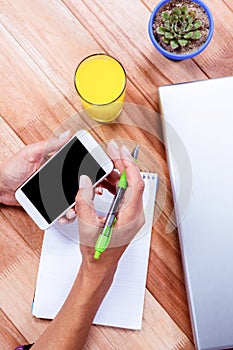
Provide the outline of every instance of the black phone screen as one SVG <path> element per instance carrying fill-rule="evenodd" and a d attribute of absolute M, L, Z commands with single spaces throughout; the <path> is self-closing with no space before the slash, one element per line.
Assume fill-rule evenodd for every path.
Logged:
<path fill-rule="evenodd" d="M 97 161 L 93 157 L 79 140 L 75 137 L 31 179 L 26 184 L 22 186 L 21 190 L 33 204 L 44 218 L 49 224 L 53 221 L 72 204 L 74 203 L 79 186 L 79 179 L 81 175 L 88 175 L 92 181 L 93 184 L 102 178 L 106 173 Z"/>

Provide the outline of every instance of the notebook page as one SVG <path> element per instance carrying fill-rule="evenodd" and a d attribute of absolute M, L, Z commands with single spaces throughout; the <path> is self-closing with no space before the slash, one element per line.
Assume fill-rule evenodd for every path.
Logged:
<path fill-rule="evenodd" d="M 143 308 L 150 241 L 156 191 L 157 187 L 157 175 L 146 173 L 145 184 L 145 190 L 143 196 L 143 204 L 145 212 L 146 220 L 145 224 L 125 252 L 120 261 L 113 283 L 101 305 L 97 313 L 93 323 L 98 324 L 125 328 L 136 329 L 141 329 Z M 38 275 L 36 290 L 33 307 L 33 315 L 37 317 L 53 319 L 62 306 L 71 288 L 79 269 L 81 262 L 81 255 L 78 244 L 73 241 L 78 240 L 77 233 L 77 220 L 71 224 L 63 226 L 52 226 L 45 233 Z M 105 193 L 103 198 L 97 198 L 95 205 L 99 212 L 107 210 L 111 201 L 112 196 Z M 60 231 L 62 227 L 63 235 Z"/>

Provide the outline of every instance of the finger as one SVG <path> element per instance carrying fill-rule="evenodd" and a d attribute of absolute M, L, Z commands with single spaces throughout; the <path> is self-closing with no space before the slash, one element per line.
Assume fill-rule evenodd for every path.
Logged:
<path fill-rule="evenodd" d="M 104 227 L 106 221 L 106 217 L 99 217 L 99 219 L 101 227 Z"/>
<path fill-rule="evenodd" d="M 118 146 L 115 141 L 111 140 L 108 144 L 107 147 L 108 153 L 112 160 L 113 160 L 116 170 L 117 168 L 120 172 L 121 174 L 122 170 L 123 172 L 124 166 L 120 157 L 120 151 Z"/>
<path fill-rule="evenodd" d="M 94 247 L 101 225 L 101 223 L 98 217 L 94 208 L 93 198 L 94 196 L 94 192 L 93 188 L 92 183 L 89 177 L 85 175 L 80 176 L 79 190 L 77 195 L 75 199 L 76 205 L 76 211 L 78 219 L 78 224 L 80 236 L 80 244 Z"/>
<path fill-rule="evenodd" d="M 44 151 L 46 155 L 56 151 L 62 147 L 68 141 L 70 137 L 70 130 L 68 130 L 63 133 L 57 138 L 54 137 L 47 141 L 47 143 Z"/>
<path fill-rule="evenodd" d="M 94 192 L 95 190 L 95 194 L 100 195 L 104 194 L 103 193 L 103 189 L 107 189 L 110 193 L 115 194 L 116 192 L 116 185 L 112 185 L 109 181 L 105 180 L 103 180 L 96 188 L 95 186 Z"/>
<path fill-rule="evenodd" d="M 127 178 L 128 186 L 138 188 L 142 187 L 144 190 L 144 182 L 141 176 L 139 167 L 138 167 L 137 163 L 133 158 L 130 153 L 130 152 L 126 146 L 122 146 L 120 150 L 121 159 L 125 169 Z"/>
<path fill-rule="evenodd" d="M 111 183 L 106 179 L 101 182 L 102 189 L 103 191 L 103 188 L 107 189 L 110 193 L 115 194 L 116 192 L 116 184 L 113 184 Z"/>
<path fill-rule="evenodd" d="M 94 190 L 95 192 L 95 194 L 100 195 L 104 194 L 103 193 L 103 189 L 102 184 L 100 184 L 96 186 Z"/>
<path fill-rule="evenodd" d="M 75 207 L 70 209 L 69 209 L 64 216 L 63 216 L 58 220 L 59 224 L 63 224 L 70 223 L 74 221 L 76 217 Z"/>
<path fill-rule="evenodd" d="M 105 180 L 109 181 L 112 185 L 117 186 L 118 183 L 120 178 L 120 172 L 118 170 L 114 169 L 106 178 Z"/>
<path fill-rule="evenodd" d="M 60 221 L 58 221 L 60 225 L 69 224 L 73 222 L 74 220 L 75 222 L 75 218 L 71 219 L 67 219 L 67 218 L 63 216 L 63 217 L 58 220 Z"/>
<path fill-rule="evenodd" d="M 141 203 L 142 201 L 142 196 L 144 189 L 145 185 L 143 180 L 141 176 L 139 168 L 134 160 L 131 155 L 127 147 L 123 146 L 120 150 L 121 159 L 125 169 L 128 185 L 128 187 L 125 194 L 125 202 L 128 202 L 130 200 L 130 204 L 134 206 L 137 205 L 138 201 Z"/>
<path fill-rule="evenodd" d="M 73 208 L 69 209 L 66 213 L 66 215 L 65 215 L 68 220 L 70 220 L 76 218 L 76 215 L 75 208 Z"/>
<path fill-rule="evenodd" d="M 103 191 L 103 188 L 107 189 L 107 190 L 113 194 L 117 193 L 116 192 L 116 187 L 119 181 L 120 176 L 119 171 L 113 170 L 111 174 L 107 177 L 100 183 L 96 186 L 95 191 L 96 194 L 102 195 Z"/>
<path fill-rule="evenodd" d="M 24 158 L 29 162 L 34 163 L 41 162 L 45 161 L 44 157 L 50 153 L 56 151 L 64 145 L 68 140 L 70 136 L 70 131 L 66 131 L 65 133 L 61 134 L 59 138 L 51 138 L 50 140 L 46 140 L 26 146 L 22 151 Z"/>
<path fill-rule="evenodd" d="M 97 218 L 96 212 L 94 208 L 93 197 L 94 199 L 94 190 L 92 184 L 92 183 L 89 177 L 85 175 L 80 176 L 79 190 L 75 199 L 75 207 L 77 215 L 78 218 L 83 221 L 93 225 L 96 226 L 97 221 L 98 217 Z"/>

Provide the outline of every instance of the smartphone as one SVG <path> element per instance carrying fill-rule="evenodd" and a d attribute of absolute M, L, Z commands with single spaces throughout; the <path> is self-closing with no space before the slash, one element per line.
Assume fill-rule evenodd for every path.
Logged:
<path fill-rule="evenodd" d="M 75 197 L 79 188 L 79 179 L 81 175 L 85 175 L 89 176 L 95 186 L 105 178 L 113 169 L 113 164 L 111 160 L 89 132 L 85 130 L 79 130 L 70 140 L 37 171 L 16 191 L 15 196 L 17 200 L 39 227 L 42 230 L 46 229 L 54 223 L 58 219 L 65 214 L 66 211 L 74 205 L 75 201 Z"/>

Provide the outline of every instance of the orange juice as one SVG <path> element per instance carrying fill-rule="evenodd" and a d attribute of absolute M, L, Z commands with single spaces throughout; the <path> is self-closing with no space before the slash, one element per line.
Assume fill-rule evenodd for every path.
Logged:
<path fill-rule="evenodd" d="M 114 120 L 120 113 L 123 107 L 126 83 L 126 77 L 124 69 L 120 63 L 115 59 L 113 57 L 102 54 L 97 54 L 85 58 L 78 66 L 75 73 L 75 86 L 84 107 L 89 116 L 98 121 L 103 122 L 108 122 Z"/>

